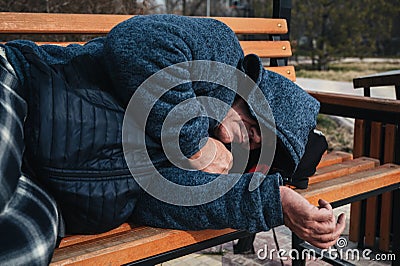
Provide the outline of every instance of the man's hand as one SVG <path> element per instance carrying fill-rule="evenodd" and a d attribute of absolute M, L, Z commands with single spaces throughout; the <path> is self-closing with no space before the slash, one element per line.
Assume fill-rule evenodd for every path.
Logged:
<path fill-rule="evenodd" d="M 324 200 L 320 199 L 318 207 L 312 205 L 303 197 L 292 189 L 282 186 L 281 185 L 280 190 L 285 225 L 289 227 L 297 236 L 315 246 L 323 249 L 328 248 L 335 244 L 345 227 L 345 216 L 343 212 L 339 217 L 337 223 L 331 206 L 331 205 Z"/>
<path fill-rule="evenodd" d="M 223 174 L 227 174 L 232 167 L 233 161 L 233 157 L 230 151 L 225 147 L 223 143 L 215 139 L 209 137 L 206 144 L 195 154 L 189 159 L 189 163 L 192 168 L 206 172 L 212 173 Z"/>

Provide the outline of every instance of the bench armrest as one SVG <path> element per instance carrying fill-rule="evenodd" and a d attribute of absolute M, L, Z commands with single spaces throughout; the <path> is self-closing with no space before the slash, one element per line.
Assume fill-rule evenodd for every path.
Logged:
<path fill-rule="evenodd" d="M 370 120 L 380 122 L 384 122 L 394 124 L 400 124 L 400 100 L 384 99 L 373 98 L 362 96 L 347 95 L 335 93 L 317 92 L 308 91 L 309 94 L 318 100 L 321 104 L 320 112 L 326 114 L 353 118 Z"/>

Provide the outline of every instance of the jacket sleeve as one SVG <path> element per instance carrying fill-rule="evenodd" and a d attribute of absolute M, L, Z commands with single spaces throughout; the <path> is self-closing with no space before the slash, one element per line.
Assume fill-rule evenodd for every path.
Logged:
<path fill-rule="evenodd" d="M 0 213 L 14 196 L 17 185 L 22 175 L 22 171 L 23 153 L 25 148 L 24 141 L 24 123 L 27 113 L 27 105 L 26 101 L 23 97 L 23 91 L 14 69 L 6 58 L 6 49 L 0 45 Z"/>
<path fill-rule="evenodd" d="M 245 230 L 252 232 L 266 231 L 272 228 L 283 224 L 283 218 L 279 188 L 282 183 L 280 175 L 276 174 L 264 176 L 262 173 L 248 173 L 243 175 L 237 174 L 220 175 L 221 180 L 214 184 L 216 191 L 224 191 L 224 181 L 239 178 L 234 186 L 221 196 L 216 199 L 204 204 L 188 206 L 181 206 L 167 203 L 159 197 L 153 197 L 147 193 L 143 193 L 137 204 L 135 211 L 132 217 L 136 222 L 152 226 L 189 230 L 215 229 L 230 228 Z M 205 184 L 210 182 L 216 179 L 218 175 L 197 171 L 190 172 L 174 168 L 163 169 L 160 173 L 169 180 L 177 184 L 189 186 L 200 186 L 195 189 L 201 190 L 200 185 Z M 192 194 L 188 193 L 184 195 L 175 192 L 176 197 L 184 197 L 187 202 L 195 203 L 198 198 L 196 193 Z M 259 184 L 255 190 L 249 191 L 249 184 L 253 177 Z M 210 193 L 214 189 L 207 189 L 205 196 Z M 169 188 L 165 188 L 165 193 L 170 193 Z"/>
<path fill-rule="evenodd" d="M 160 72 L 159 71 L 176 64 L 193 60 L 191 49 L 177 31 L 183 30 L 162 21 L 154 21 L 150 19 L 138 17 L 124 22 L 115 27 L 105 39 L 105 62 L 112 81 L 114 95 L 124 108 L 133 103 L 136 114 L 135 119 L 139 120 L 139 124 L 146 127 L 146 133 L 151 139 L 161 145 L 161 139 L 166 148 L 174 149 L 176 145 L 171 141 L 178 136 L 181 150 L 184 156 L 189 157 L 198 151 L 201 146 L 200 141 L 208 136 L 208 121 L 206 113 L 200 102 L 196 100 L 196 95 L 190 81 L 190 72 L 184 67 L 178 67 Z M 168 114 L 173 117 L 172 124 L 164 124 Z M 156 72 L 159 76 L 153 76 Z"/>

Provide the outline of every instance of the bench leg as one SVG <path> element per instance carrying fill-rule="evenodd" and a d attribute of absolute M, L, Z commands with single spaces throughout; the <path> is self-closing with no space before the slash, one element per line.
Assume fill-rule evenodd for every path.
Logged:
<path fill-rule="evenodd" d="M 360 217 L 361 217 L 360 221 L 359 232 L 358 247 L 359 249 L 363 249 L 365 247 L 364 242 L 365 234 L 365 230 L 366 220 L 365 222 L 366 216 L 367 200 L 365 199 L 361 201 L 361 213 Z"/>
<path fill-rule="evenodd" d="M 300 245 L 305 242 L 305 241 L 299 238 L 296 234 L 292 232 L 292 249 L 297 251 L 297 254 L 302 254 L 303 247 Z M 292 266 L 305 266 L 306 262 L 305 259 L 300 257 L 299 259 L 292 259 Z"/>
<path fill-rule="evenodd" d="M 400 207 L 400 189 L 393 191 L 393 208 L 392 210 L 393 216 L 392 220 L 393 224 L 393 228 L 392 249 L 394 255 L 395 253 L 395 259 L 396 260 L 392 261 L 392 265 L 400 265 L 400 225 L 399 227 L 400 221 L 400 211 L 399 213 Z"/>
<path fill-rule="evenodd" d="M 234 254 L 255 254 L 253 243 L 255 239 L 256 234 L 252 234 L 250 235 L 239 239 L 237 244 L 233 246 L 234 252 Z"/>

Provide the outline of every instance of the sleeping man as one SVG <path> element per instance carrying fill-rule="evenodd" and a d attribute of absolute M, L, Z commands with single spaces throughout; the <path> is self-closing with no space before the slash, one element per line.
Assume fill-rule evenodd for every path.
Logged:
<path fill-rule="evenodd" d="M 190 230 L 230 228 L 259 232 L 284 224 L 303 239 L 318 247 L 326 248 L 334 244 L 344 229 L 344 215 L 336 219 L 328 202 L 321 200 L 318 207 L 310 205 L 304 198 L 284 185 L 282 176 L 294 173 L 301 162 L 310 133 L 314 129 L 319 103 L 292 82 L 277 74 L 265 70 L 256 54 L 245 56 L 234 33 L 224 24 L 215 20 L 168 15 L 135 16 L 118 25 L 105 37 L 95 39 L 83 46 L 73 45 L 66 47 L 38 46 L 28 41 L 14 41 L 0 46 L 1 107 L 0 118 L 3 129 L 1 143 L 5 148 L 1 157 L 0 230 L 5 233 L 0 240 L 0 261 L 24 261 L 40 264 L 48 263 L 58 237 L 68 233 L 97 233 L 112 229 L 124 222 L 131 221 L 152 226 Z M 283 171 L 268 171 L 278 164 Z M 17 242 L 14 235 L 21 236 Z"/>

